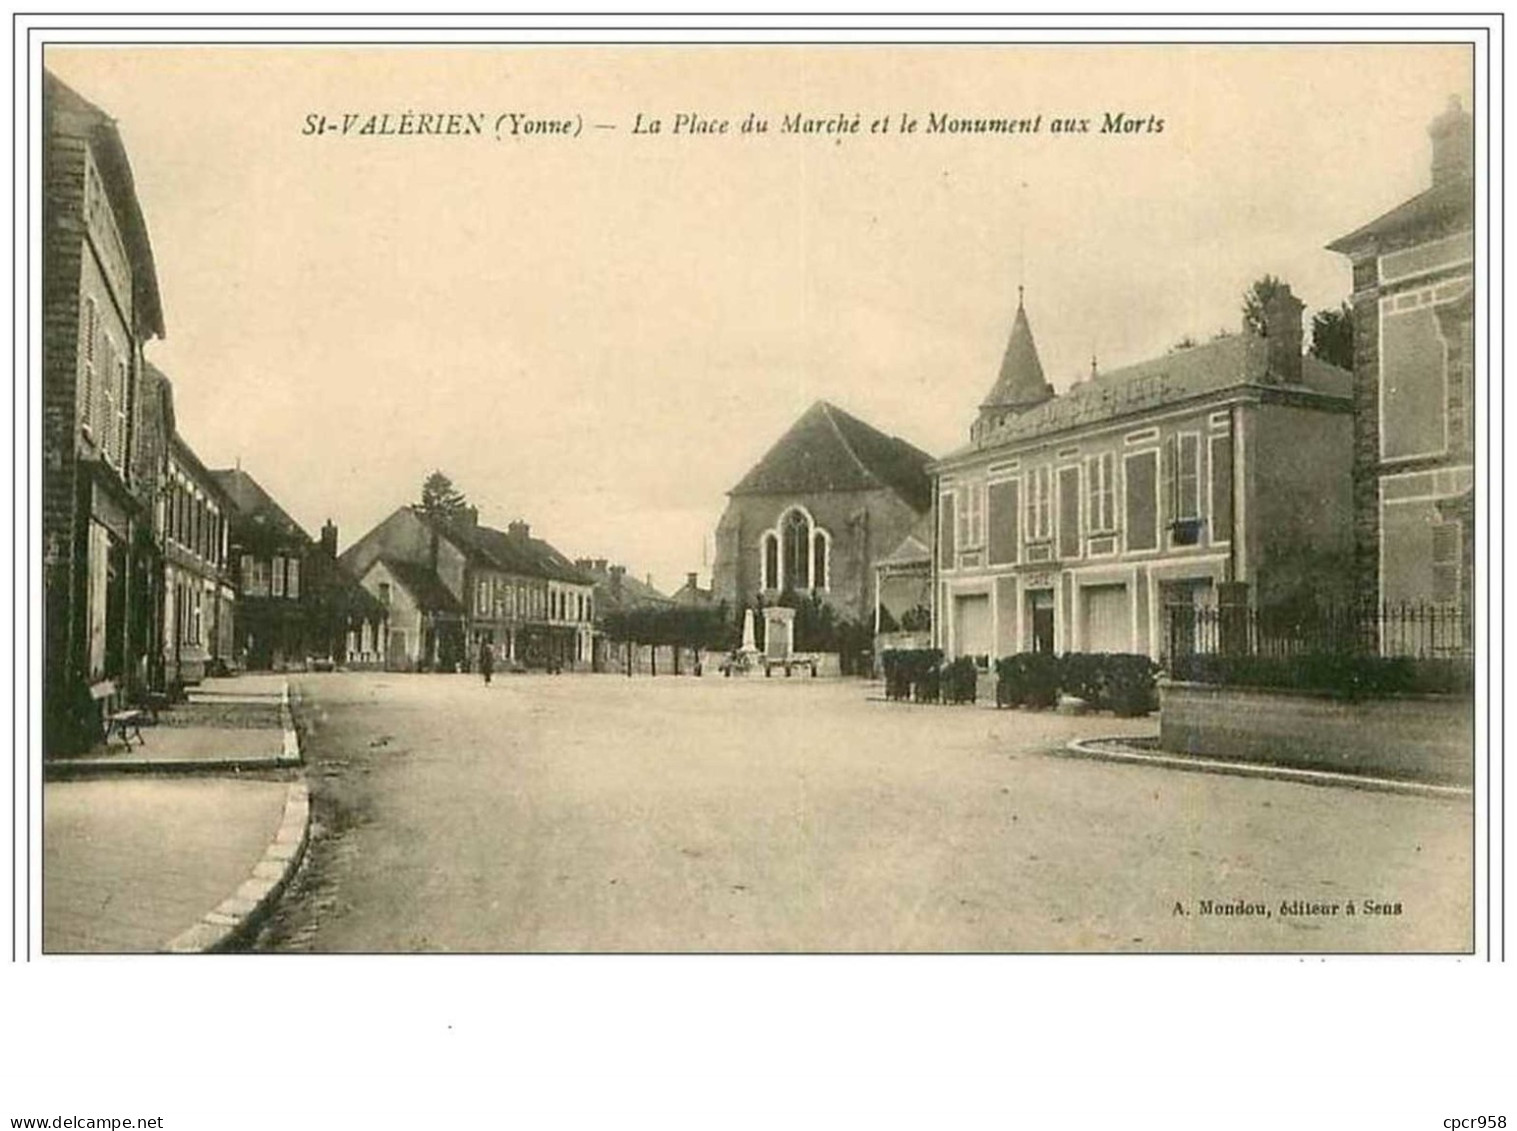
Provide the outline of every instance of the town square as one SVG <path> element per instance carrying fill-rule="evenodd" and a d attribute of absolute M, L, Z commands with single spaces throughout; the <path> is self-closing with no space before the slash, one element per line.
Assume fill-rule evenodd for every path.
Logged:
<path fill-rule="evenodd" d="M 42 946 L 44 953 L 1470 953 L 1475 946 L 1479 363 L 1473 78 L 1459 50 L 1365 45 L 1324 51 L 1102 48 L 945 52 L 622 49 L 384 53 L 50 49 L 42 81 Z M 1352 136 L 1301 109 L 1365 69 L 1403 75 Z M 267 142 L 256 155 L 226 131 L 234 118 Z"/>

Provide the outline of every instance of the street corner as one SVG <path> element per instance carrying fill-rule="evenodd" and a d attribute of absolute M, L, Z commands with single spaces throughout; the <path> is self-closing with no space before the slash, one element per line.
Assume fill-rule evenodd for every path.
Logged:
<path fill-rule="evenodd" d="M 309 833 L 311 811 L 308 784 L 301 779 L 289 783 L 286 791 L 283 815 L 276 834 L 246 880 L 195 924 L 170 940 L 163 948 L 164 952 L 177 954 L 221 952 L 233 948 L 246 939 L 269 912 L 301 862 Z"/>

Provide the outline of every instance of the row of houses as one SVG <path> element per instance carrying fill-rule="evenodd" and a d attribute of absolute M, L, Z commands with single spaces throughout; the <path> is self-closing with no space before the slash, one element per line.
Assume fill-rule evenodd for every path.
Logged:
<path fill-rule="evenodd" d="M 1353 370 L 1342 369 L 1303 352 L 1302 303 L 1283 285 L 1239 332 L 1106 373 L 1096 371 L 1060 395 L 1047 383 L 1021 290 L 999 371 L 969 424 L 967 444 L 939 459 L 824 402 L 811 407 L 733 490 L 717 531 L 716 594 L 736 606 L 776 602 L 791 590 L 814 595 L 878 632 L 876 647 L 935 644 L 951 656 L 998 657 L 1022 651 L 1139 652 L 1162 660 L 1168 647 L 1164 613 L 1177 606 L 1274 608 L 1401 604 L 1455 609 L 1457 624 L 1472 607 L 1474 558 L 1473 203 L 1471 120 L 1455 101 L 1431 124 L 1431 186 L 1413 198 L 1329 245 L 1352 265 Z"/>
<path fill-rule="evenodd" d="M 44 743 L 50 752 L 87 746 L 97 734 L 102 712 L 234 667 L 275 667 L 332 651 L 353 626 L 379 619 L 384 611 L 339 567 L 334 527 L 316 543 L 242 468 L 208 469 L 178 426 L 171 380 L 145 358 L 145 346 L 164 334 L 164 314 L 153 253 L 125 148 L 113 119 L 49 73 L 44 80 L 42 363 L 42 583 L 44 606 Z"/>

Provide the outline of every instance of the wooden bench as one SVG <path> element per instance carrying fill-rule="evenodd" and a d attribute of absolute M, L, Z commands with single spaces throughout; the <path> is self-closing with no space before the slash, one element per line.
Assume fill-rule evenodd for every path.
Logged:
<path fill-rule="evenodd" d="M 113 680 L 104 680 L 90 686 L 90 696 L 101 708 L 105 744 L 109 746 L 112 736 L 118 735 L 129 750 L 133 735 L 139 744 L 146 745 L 139 727 L 145 711 L 132 708 L 112 710 L 112 704 L 117 694 L 117 688 Z"/>

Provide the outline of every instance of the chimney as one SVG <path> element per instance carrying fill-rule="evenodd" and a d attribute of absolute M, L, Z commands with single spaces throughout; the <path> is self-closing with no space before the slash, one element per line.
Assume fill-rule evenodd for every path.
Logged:
<path fill-rule="evenodd" d="M 1473 170 L 1473 142 L 1472 119 L 1462 108 L 1457 96 L 1451 96 L 1445 111 L 1429 125 L 1428 131 L 1432 144 L 1432 185 L 1437 186 L 1471 177 Z"/>
<path fill-rule="evenodd" d="M 470 505 L 464 508 L 461 516 L 464 524 L 469 527 L 473 528 L 478 526 L 479 518 L 479 514 L 477 506 Z"/>
<path fill-rule="evenodd" d="M 696 572 L 688 572 L 686 576 L 687 578 L 686 587 L 693 591 L 698 589 Z"/>
<path fill-rule="evenodd" d="M 583 557 L 574 559 L 576 568 L 585 571 L 590 571 L 593 567 L 592 559 Z"/>
<path fill-rule="evenodd" d="M 511 536 L 523 538 L 529 537 L 530 528 L 529 524 L 525 521 L 518 519 L 509 523 L 508 528 L 508 532 Z"/>
<path fill-rule="evenodd" d="M 594 559 L 593 565 L 596 572 L 603 573 L 607 571 L 607 559 Z"/>
<path fill-rule="evenodd" d="M 609 570 L 611 591 L 614 596 L 619 598 L 622 592 L 622 585 L 625 573 L 625 567 L 620 565 L 612 565 Z"/>
<path fill-rule="evenodd" d="M 320 544 L 323 551 L 328 557 L 335 559 L 337 555 L 338 529 L 329 517 L 321 529 Z"/>
<path fill-rule="evenodd" d="M 1282 284 L 1265 305 L 1264 314 L 1265 329 L 1268 351 L 1268 373 L 1273 380 L 1285 383 L 1299 383 L 1302 379 L 1302 315 L 1305 305 L 1294 296 L 1288 284 Z"/>

